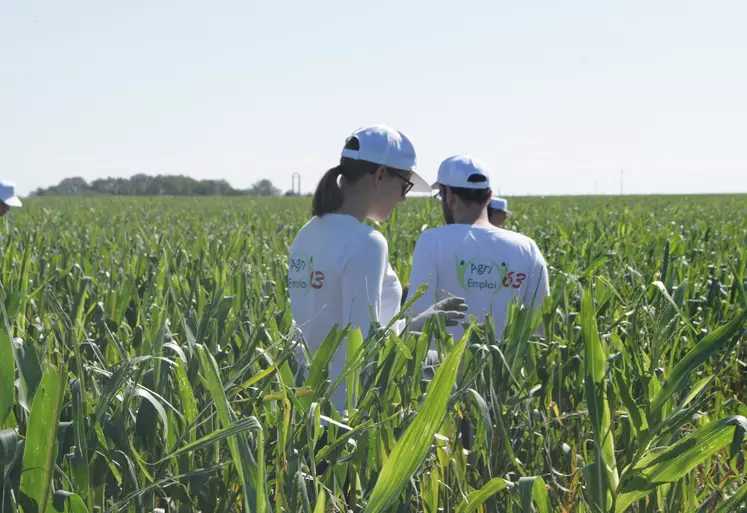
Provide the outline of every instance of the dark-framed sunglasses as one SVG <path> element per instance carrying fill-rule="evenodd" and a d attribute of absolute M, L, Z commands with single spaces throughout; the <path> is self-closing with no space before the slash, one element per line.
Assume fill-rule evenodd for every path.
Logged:
<path fill-rule="evenodd" d="M 414 183 L 413 183 L 406 178 L 397 170 L 393 168 L 386 167 L 387 170 L 399 178 L 404 182 L 402 186 L 402 195 L 404 196 L 414 187 Z"/>

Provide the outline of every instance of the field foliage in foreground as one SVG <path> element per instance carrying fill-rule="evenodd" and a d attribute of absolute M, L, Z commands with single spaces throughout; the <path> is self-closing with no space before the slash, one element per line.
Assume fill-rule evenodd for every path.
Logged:
<path fill-rule="evenodd" d="M 508 225 L 536 239 L 550 265 L 552 296 L 536 319 L 513 307 L 505 333 L 495 334 L 490 324 L 474 326 L 463 340 L 447 339 L 439 322 L 429 323 L 422 333 L 386 338 L 382 333 L 332 332 L 302 380 L 292 355 L 296 351 L 285 283 L 289 243 L 309 214 L 309 199 L 188 198 L 36 199 L 0 221 L 2 325 L 0 336 L 0 499 L 3 511 L 202 512 L 490 512 L 498 511 L 675 512 L 739 511 L 747 500 L 744 435 L 747 430 L 746 325 L 747 197 L 743 196 L 511 199 L 517 214 Z M 406 283 L 410 257 L 419 232 L 442 221 L 437 203 L 423 199 L 407 201 L 381 229 L 387 236 L 394 268 Z M 348 348 L 347 384 L 357 391 L 350 417 L 344 420 L 327 402 L 331 385 L 323 373 L 331 352 L 343 342 Z M 431 335 L 446 355 L 434 376 L 424 374 L 420 365 Z M 544 326 L 544 338 L 529 336 L 538 322 Z"/>

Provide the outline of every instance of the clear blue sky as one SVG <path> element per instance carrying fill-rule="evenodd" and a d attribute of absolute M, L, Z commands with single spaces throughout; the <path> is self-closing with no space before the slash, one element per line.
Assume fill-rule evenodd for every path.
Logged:
<path fill-rule="evenodd" d="M 625 169 L 625 193 L 747 192 L 747 29 L 747 3 L 743 0 L 704 1 L 672 0 L 610 2 L 539 0 L 528 2 L 450 0 L 353 2 L 333 0 L 279 2 L 166 0 L 91 1 L 61 0 L 0 0 L 0 179 L 15 181 L 22 195 L 70 176 L 90 178 L 136 174 L 186 174 L 199 178 L 224 178 L 238 188 L 264 177 L 289 190 L 293 171 L 302 174 L 304 191 L 312 190 L 321 173 L 336 164 L 345 136 L 360 125 L 383 122 L 407 132 L 415 142 L 422 174 L 431 181 L 441 160 L 453 153 L 470 152 L 488 162 L 502 194 L 616 193 L 619 189 L 619 169 Z"/>

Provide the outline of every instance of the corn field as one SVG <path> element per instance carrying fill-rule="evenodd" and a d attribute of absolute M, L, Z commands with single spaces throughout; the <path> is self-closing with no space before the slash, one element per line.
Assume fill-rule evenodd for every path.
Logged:
<path fill-rule="evenodd" d="M 516 215 L 506 226 L 535 238 L 549 265 L 551 293 L 538 317 L 512 304 L 504 334 L 495 334 L 491 322 L 473 323 L 461 341 L 446 337 L 443 318 L 428 322 L 422 332 L 386 337 L 383 327 L 364 333 L 344 327 L 332 332 L 304 369 L 295 355 L 307 352 L 295 334 L 287 293 L 287 248 L 311 211 L 309 198 L 33 198 L 0 220 L 2 329 L 0 333 L 0 503 L 4 512 L 314 512 L 696 512 L 746 511 L 747 357 L 744 346 L 747 329 L 747 196 L 673 197 L 511 198 Z M 402 204 L 380 229 L 389 240 L 390 258 L 403 284 L 408 281 L 410 257 L 420 231 L 443 222 L 436 200 L 414 199 Z M 355 407 L 345 419 L 327 401 L 334 385 L 347 386 Z M 325 375 L 328 358 L 344 343 L 347 350 L 346 373 L 334 384 Z M 433 372 L 420 366 L 432 336 L 446 356 Z M 532 335 L 541 324 L 543 336 Z"/>

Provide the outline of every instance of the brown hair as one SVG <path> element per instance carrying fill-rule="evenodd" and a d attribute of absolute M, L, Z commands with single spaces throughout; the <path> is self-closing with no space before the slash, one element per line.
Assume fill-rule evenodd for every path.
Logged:
<path fill-rule="evenodd" d="M 464 202 L 469 203 L 475 203 L 479 204 L 488 203 L 492 195 L 492 191 L 490 187 L 481 189 L 477 189 L 457 187 L 450 186 L 451 191 Z M 468 177 L 468 182 L 475 183 L 485 182 L 488 179 L 484 175 L 476 173 Z M 445 197 L 443 190 L 444 186 L 442 184 L 441 189 L 441 195 L 443 199 Z"/>
<path fill-rule="evenodd" d="M 339 165 L 328 170 L 319 181 L 312 200 L 312 215 L 319 216 L 337 211 L 342 205 L 344 197 L 344 191 L 338 181 L 342 176 L 342 185 L 355 183 L 365 175 L 376 171 L 381 165 L 369 161 L 357 160 L 346 157 L 341 157 Z M 345 148 L 353 150 L 359 150 L 359 143 L 357 137 L 350 137 L 347 142 Z"/>

